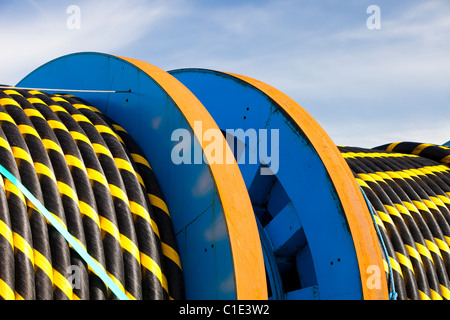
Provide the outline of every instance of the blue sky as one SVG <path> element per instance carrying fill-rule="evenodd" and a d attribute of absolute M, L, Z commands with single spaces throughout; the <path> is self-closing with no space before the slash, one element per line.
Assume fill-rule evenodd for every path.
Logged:
<path fill-rule="evenodd" d="M 262 0 L 258 1 L 232 0 L 110 0 L 80 1 L 16 0 L 12 1 L 0 0 L 0 83 L 15 84 L 24 76 L 45 62 L 65 54 L 83 51 L 97 51 L 141 59 L 166 70 L 189 67 L 200 67 L 242 74 L 256 78 L 270 84 L 289 95 L 313 116 L 337 144 L 368 147 L 396 141 L 414 141 L 440 144 L 450 140 L 449 120 L 450 116 L 450 6 L 449 0 L 400 0 L 396 1 L 332 0 Z M 370 15 L 366 12 L 368 5 L 379 5 L 381 12 L 381 30 L 369 30 L 365 23 Z M 67 29 L 67 6 L 77 4 L 81 11 L 80 29 Z"/>

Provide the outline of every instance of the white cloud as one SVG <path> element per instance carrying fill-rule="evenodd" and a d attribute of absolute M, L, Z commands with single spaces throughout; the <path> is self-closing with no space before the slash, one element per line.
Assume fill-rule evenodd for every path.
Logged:
<path fill-rule="evenodd" d="M 28 1 L 32 6 L 23 6 L 24 13 L 21 18 L 0 14 L 0 43 L 7 44 L 7 50 L 2 50 L 0 63 L 1 77 L 0 81 L 15 84 L 24 76 L 40 65 L 59 56 L 73 52 L 86 51 L 96 51 L 112 53 L 133 43 L 145 35 L 148 30 L 165 18 L 171 16 L 171 12 L 163 0 L 150 3 L 143 1 L 103 1 L 84 1 L 77 3 L 81 10 L 81 28 L 70 30 L 65 23 L 71 14 L 66 13 L 67 5 L 51 3 L 38 4 L 34 1 Z"/>

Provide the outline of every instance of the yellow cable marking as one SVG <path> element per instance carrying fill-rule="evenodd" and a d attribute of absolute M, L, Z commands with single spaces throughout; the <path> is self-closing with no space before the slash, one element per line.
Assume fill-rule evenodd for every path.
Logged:
<path fill-rule="evenodd" d="M 140 253 L 138 248 L 135 243 L 132 242 L 129 238 L 122 234 L 120 234 L 120 241 L 121 247 L 125 249 L 131 254 L 135 257 L 138 263 L 141 264 L 140 257 Z"/>
<path fill-rule="evenodd" d="M 8 95 L 18 95 L 23 97 L 24 96 L 17 91 L 15 90 L 6 89 L 8 90 L 4 90 L 3 92 Z"/>
<path fill-rule="evenodd" d="M 13 154 L 16 159 L 21 159 L 26 161 L 33 165 L 33 161 L 31 157 L 28 152 L 21 148 L 17 147 L 11 147 L 11 150 Z"/>
<path fill-rule="evenodd" d="M 378 175 L 374 173 L 369 173 L 367 174 L 375 180 L 375 181 L 380 182 L 384 182 L 384 180 Z"/>
<path fill-rule="evenodd" d="M 32 90 L 28 91 L 29 94 L 34 95 L 42 95 L 43 93 L 39 91 L 35 90 Z"/>
<path fill-rule="evenodd" d="M 408 169 L 404 169 L 404 170 L 398 172 L 402 172 L 408 176 L 412 178 L 419 178 L 419 176 L 415 173 L 412 171 Z"/>
<path fill-rule="evenodd" d="M 428 208 L 425 204 L 420 201 L 414 200 L 412 200 L 413 204 L 420 210 L 429 212 Z"/>
<path fill-rule="evenodd" d="M 144 207 L 137 203 L 133 201 L 129 201 L 130 207 L 131 212 L 142 217 L 143 218 L 150 224 L 155 234 L 159 237 L 160 237 L 158 228 L 155 222 L 151 219 L 149 214 L 147 210 Z"/>
<path fill-rule="evenodd" d="M 113 237 L 117 239 L 123 249 L 127 250 L 129 253 L 133 255 L 139 264 L 140 264 L 139 250 L 135 243 L 134 243 L 127 237 L 119 232 L 118 228 L 109 220 L 103 217 L 100 217 L 100 219 L 101 229 L 113 236 Z"/>
<path fill-rule="evenodd" d="M 433 242 L 429 240 L 425 239 L 425 242 L 429 250 L 433 252 L 439 256 L 442 260 L 442 257 L 438 246 Z M 434 238 L 435 240 L 436 242 L 436 238 Z"/>
<path fill-rule="evenodd" d="M 98 113 L 102 113 L 99 110 L 92 106 L 88 106 L 83 104 L 73 104 L 74 107 L 78 109 L 87 109 Z"/>
<path fill-rule="evenodd" d="M 72 118 L 77 122 L 86 122 L 92 125 L 93 125 L 91 121 L 85 116 L 82 114 L 72 114 Z"/>
<path fill-rule="evenodd" d="M 389 266 L 386 260 L 384 259 L 383 258 L 383 264 L 384 270 L 388 275 L 389 273 Z"/>
<path fill-rule="evenodd" d="M 109 149 L 102 145 L 97 143 L 92 143 L 92 146 L 96 154 L 104 154 L 109 157 L 112 158 L 114 158 L 113 157 Z"/>
<path fill-rule="evenodd" d="M 156 276 L 159 280 L 163 288 L 168 292 L 168 287 L 166 277 L 162 273 L 160 267 L 152 258 L 141 252 L 141 259 L 142 265 Z"/>
<path fill-rule="evenodd" d="M 0 221 L 0 235 L 2 235 L 10 244 L 13 251 L 14 249 L 13 237 L 11 229 L 1 220 Z"/>
<path fill-rule="evenodd" d="M 413 157 L 419 157 L 416 155 L 398 153 L 387 153 L 375 152 L 371 153 L 353 152 L 343 152 L 345 153 L 341 153 L 344 158 L 378 158 L 383 157 L 392 158 Z"/>
<path fill-rule="evenodd" d="M 128 297 L 130 300 L 136 300 L 136 299 L 132 294 L 127 291 L 125 293 Z"/>
<path fill-rule="evenodd" d="M 64 102 L 69 103 L 68 101 L 60 97 L 52 97 L 52 101 L 53 100 L 57 102 Z"/>
<path fill-rule="evenodd" d="M 44 272 L 49 278 L 52 282 L 53 284 L 53 269 L 51 264 L 45 256 L 44 256 L 38 251 L 34 249 L 33 248 L 34 255 L 34 259 L 35 265 L 39 267 L 40 269 L 44 271 Z"/>
<path fill-rule="evenodd" d="M 15 300 L 15 296 L 14 292 L 9 286 L 9 285 L 5 283 L 1 278 L 0 280 L 0 296 L 5 300 Z"/>
<path fill-rule="evenodd" d="M 439 161 L 446 164 L 449 164 L 450 162 L 450 155 L 448 155 L 446 156 Z"/>
<path fill-rule="evenodd" d="M 28 125 L 24 125 L 22 124 L 17 126 L 22 134 L 30 134 L 35 136 L 40 139 L 41 139 L 37 131 L 32 127 Z"/>
<path fill-rule="evenodd" d="M 435 172 L 439 173 L 446 172 L 445 167 L 439 165 L 437 166 L 425 166 L 421 168 L 418 168 L 418 170 L 420 170 L 426 173 L 428 171 L 433 173 Z"/>
<path fill-rule="evenodd" d="M 4 185 L 5 191 L 7 191 L 7 195 L 8 197 L 8 192 L 13 193 L 20 199 L 22 200 L 22 201 L 25 206 L 28 205 L 25 203 L 27 203 L 25 198 L 21 191 L 12 183 L 8 180 L 5 180 L 5 184 Z"/>
<path fill-rule="evenodd" d="M 142 178 L 134 169 L 131 164 L 126 160 L 119 158 L 113 158 L 114 161 L 118 169 L 122 170 L 122 169 L 127 171 L 134 175 L 137 179 L 141 185 L 145 187 L 145 186 L 144 182 Z"/>
<path fill-rule="evenodd" d="M 392 218 L 391 218 L 388 213 L 387 215 L 385 212 L 381 211 L 376 210 L 378 211 L 377 212 L 381 219 L 383 221 L 391 224 L 394 225 Z"/>
<path fill-rule="evenodd" d="M 9 114 L 2 112 L 0 112 L 0 121 L 6 121 L 11 123 L 15 125 L 16 125 L 15 121 L 13 120 Z"/>
<path fill-rule="evenodd" d="M 14 247 L 18 249 L 24 253 L 28 258 L 33 266 L 34 264 L 34 260 L 33 249 L 23 237 L 17 233 L 13 232 L 13 239 Z"/>
<path fill-rule="evenodd" d="M 420 177 L 426 176 L 426 174 L 419 170 L 414 168 L 411 168 L 407 170 L 413 174 L 417 175 L 418 176 L 422 176 Z"/>
<path fill-rule="evenodd" d="M 409 210 L 403 205 L 396 203 L 394 203 L 394 205 L 398 211 L 402 214 L 406 215 L 411 216 Z"/>
<path fill-rule="evenodd" d="M 378 226 L 383 227 L 381 228 L 385 229 L 384 225 L 382 221 L 378 216 L 379 215 L 374 215 L 375 220 Z"/>
<path fill-rule="evenodd" d="M 419 292 L 420 300 L 431 300 L 431 298 L 420 290 L 418 290 Z"/>
<path fill-rule="evenodd" d="M 101 229 L 107 232 L 117 239 L 120 244 L 120 234 L 118 228 L 109 220 L 101 216 L 99 218 Z"/>
<path fill-rule="evenodd" d="M 86 173 L 87 174 L 85 165 L 84 165 L 83 161 L 76 157 L 72 155 L 68 154 L 66 154 L 65 157 L 67 163 L 69 167 L 74 166 L 80 169 Z"/>
<path fill-rule="evenodd" d="M 53 269 L 53 277 L 54 283 L 71 301 L 73 298 L 72 294 L 73 294 L 72 286 L 66 278 L 60 273 L 55 269 Z"/>
<path fill-rule="evenodd" d="M 162 250 L 163 254 L 169 258 L 176 263 L 179 268 L 182 269 L 181 264 L 180 258 L 178 254 L 172 247 L 168 245 L 163 242 L 161 242 Z"/>
<path fill-rule="evenodd" d="M 421 257 L 417 250 L 416 250 L 410 246 L 405 244 L 405 247 L 407 251 L 410 256 L 415 258 L 417 260 L 422 264 L 423 264 L 423 262 Z"/>
<path fill-rule="evenodd" d="M 396 270 L 403 278 L 403 275 L 400 264 L 398 262 L 395 258 L 391 257 L 389 257 L 390 263 L 393 270 Z"/>
<path fill-rule="evenodd" d="M 119 158 L 113 158 L 117 167 L 120 169 L 122 169 L 128 171 L 134 175 L 136 175 L 136 173 L 134 169 L 130 163 L 126 160 Z"/>
<path fill-rule="evenodd" d="M 42 139 L 42 141 L 46 150 L 53 150 L 59 153 L 64 156 L 64 154 L 61 148 L 58 144 L 53 141 L 49 139 Z"/>
<path fill-rule="evenodd" d="M 16 290 L 15 295 L 15 300 L 25 300 Z"/>
<path fill-rule="evenodd" d="M 70 131 L 70 133 L 72 137 L 74 140 L 78 140 L 83 141 L 89 145 L 92 146 L 91 141 L 83 134 L 79 132 L 75 131 Z"/>
<path fill-rule="evenodd" d="M 131 153 L 131 155 L 134 161 L 136 162 L 144 165 L 151 169 L 151 167 L 147 160 L 143 157 L 140 155 L 135 153 Z"/>
<path fill-rule="evenodd" d="M 128 197 L 127 196 L 124 191 L 123 191 L 119 188 L 116 186 L 112 184 L 109 184 L 109 187 L 111 195 L 122 200 L 123 201 L 127 204 L 129 203 Z"/>
<path fill-rule="evenodd" d="M 425 199 L 421 199 L 426 206 L 431 209 L 438 210 L 439 210 L 435 204 L 435 203 L 432 202 L 432 201 Z"/>
<path fill-rule="evenodd" d="M 32 104 L 37 103 L 41 104 L 46 105 L 46 103 L 44 103 L 44 101 L 38 98 L 32 97 L 34 98 L 27 98 L 28 101 Z"/>
<path fill-rule="evenodd" d="M 445 207 L 445 205 L 442 200 L 438 197 L 438 195 L 435 196 L 437 197 L 433 196 L 429 196 L 430 200 L 437 206 Z"/>
<path fill-rule="evenodd" d="M 398 258 L 399 263 L 403 265 L 409 269 L 410 269 L 413 274 L 415 274 L 412 264 L 409 258 L 398 252 L 396 252 L 397 260 Z"/>
<path fill-rule="evenodd" d="M 86 171 L 90 180 L 96 181 L 100 183 L 109 189 L 109 186 L 107 181 L 104 175 L 98 171 L 90 168 L 86 168 Z"/>
<path fill-rule="evenodd" d="M 441 195 L 437 195 L 440 200 L 444 203 L 446 204 L 450 204 L 450 200 L 447 196 Z"/>
<path fill-rule="evenodd" d="M 440 287 L 442 296 L 446 299 L 449 300 L 450 298 L 450 290 L 445 286 L 441 284 Z"/>
<path fill-rule="evenodd" d="M 419 210 L 411 203 L 407 201 L 403 201 L 403 203 L 408 210 L 408 211 L 412 212 L 411 211 L 418 213 L 419 213 Z"/>
<path fill-rule="evenodd" d="M 59 181 L 57 181 L 57 183 L 58 189 L 61 195 L 65 195 L 68 197 L 69 197 L 78 204 L 78 197 L 75 191 L 68 185 L 63 182 Z"/>
<path fill-rule="evenodd" d="M 57 113 L 58 112 L 62 112 L 69 113 L 66 109 L 59 105 L 50 105 L 49 107 L 51 108 L 53 112 Z"/>
<path fill-rule="evenodd" d="M 25 114 L 29 117 L 38 117 L 44 120 L 46 120 L 44 116 L 37 110 L 36 109 L 26 108 L 28 109 L 24 109 Z"/>
<path fill-rule="evenodd" d="M 430 146 L 434 146 L 431 144 L 421 144 L 414 148 L 411 153 L 417 155 L 418 155 L 426 148 Z"/>
<path fill-rule="evenodd" d="M 418 250 L 421 255 L 426 257 L 432 261 L 434 265 L 434 261 L 428 248 L 421 244 L 416 242 L 416 246 Z"/>
<path fill-rule="evenodd" d="M 444 252 L 450 253 L 450 249 L 448 244 L 444 241 L 442 239 L 434 238 L 434 239 L 436 243 L 436 244 L 441 251 L 446 251 Z"/>
<path fill-rule="evenodd" d="M 6 149 L 12 153 L 12 152 L 11 148 L 9 144 L 6 140 L 1 137 L 0 138 L 0 146 Z"/>
<path fill-rule="evenodd" d="M 118 131 L 122 131 L 126 133 L 127 133 L 125 129 L 119 125 L 115 124 L 112 125 L 115 130 Z"/>
<path fill-rule="evenodd" d="M 395 142 L 397 143 L 393 143 L 389 145 L 386 149 L 386 151 L 392 151 L 397 145 L 401 143 L 402 142 Z"/>
<path fill-rule="evenodd" d="M 123 143 L 123 141 L 120 136 L 119 136 L 109 127 L 102 125 L 95 125 L 95 128 L 101 133 L 106 133 L 112 135 L 116 138 L 121 142 Z"/>
<path fill-rule="evenodd" d="M 100 222 L 99 217 L 97 213 L 90 205 L 85 202 L 80 200 L 79 202 L 79 206 L 81 214 L 84 215 L 88 216 L 90 218 L 96 223 L 100 230 Z"/>
<path fill-rule="evenodd" d="M 369 188 L 368 184 L 363 180 L 358 178 L 356 178 L 357 183 L 362 187 L 364 187 Z"/>
<path fill-rule="evenodd" d="M 386 180 L 392 180 L 392 178 L 384 172 L 376 172 L 376 176 L 377 174 L 380 178 L 381 176 L 381 179 Z"/>
<path fill-rule="evenodd" d="M 396 216 L 400 218 L 402 218 L 401 215 L 396 208 L 389 205 L 384 205 L 384 206 L 390 215 L 392 215 Z"/>
<path fill-rule="evenodd" d="M 438 293 L 434 290 L 430 288 L 431 298 L 433 300 L 443 300 L 443 297 Z"/>
<path fill-rule="evenodd" d="M 50 168 L 43 164 L 38 162 L 35 162 L 34 165 L 36 172 L 39 176 L 39 174 L 43 174 L 45 175 L 55 182 L 55 185 L 57 182 L 56 178 L 53 172 Z"/>
<path fill-rule="evenodd" d="M 161 199 L 155 195 L 151 194 L 148 194 L 149 200 L 151 205 L 152 205 L 159 208 L 165 212 L 170 217 L 169 211 L 167 206 L 165 202 Z"/>
<path fill-rule="evenodd" d="M 444 235 L 444 237 L 446 244 L 450 246 L 450 237 Z"/>
<path fill-rule="evenodd" d="M 360 173 L 356 174 L 363 180 L 367 182 L 367 181 L 370 182 L 376 182 L 372 177 L 367 174 Z"/>
<path fill-rule="evenodd" d="M 48 120 L 47 122 L 49 125 L 53 130 L 57 129 L 62 130 L 68 132 L 69 132 L 65 125 L 60 122 L 61 121 L 53 120 Z"/>
<path fill-rule="evenodd" d="M 20 104 L 18 102 L 11 98 L 1 98 L 0 100 L 0 104 L 3 106 L 8 105 L 12 105 L 16 106 L 20 108 Z"/>

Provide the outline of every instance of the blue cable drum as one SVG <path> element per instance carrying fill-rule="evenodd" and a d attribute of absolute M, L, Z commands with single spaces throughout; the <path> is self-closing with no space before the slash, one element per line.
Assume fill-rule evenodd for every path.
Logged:
<path fill-rule="evenodd" d="M 308 136 L 289 115 L 287 111 L 267 93 L 263 92 L 253 84 L 237 76 L 218 71 L 199 69 L 182 69 L 168 71 L 190 89 L 199 99 L 215 119 L 222 131 L 241 129 L 245 132 L 249 130 L 267 130 L 267 136 L 279 133 L 279 149 L 270 149 L 266 156 L 279 150 L 279 162 L 276 166 L 268 159 L 260 156 L 255 164 L 237 154 L 240 169 L 246 183 L 253 205 L 255 213 L 262 227 L 260 231 L 265 251 L 267 261 L 276 261 L 275 267 L 272 262 L 267 272 L 270 284 L 275 287 L 271 293 L 273 299 L 362 299 L 365 285 L 361 279 L 356 250 L 343 207 L 326 167 Z M 260 144 L 255 148 L 245 136 L 240 135 L 241 144 L 245 145 L 245 156 L 260 152 L 265 147 Z M 273 171 L 273 175 L 262 175 L 260 169 L 268 167 Z M 368 229 L 374 228 L 369 220 Z"/>
<path fill-rule="evenodd" d="M 124 128 L 133 138 L 145 154 L 162 189 L 174 225 L 185 281 L 186 299 L 267 299 L 267 293 L 262 252 L 256 223 L 245 186 L 236 164 L 224 167 L 209 165 L 204 161 L 198 164 L 175 164 L 171 159 L 171 153 L 177 142 L 171 139 L 172 132 L 183 128 L 192 138 L 192 153 L 201 146 L 192 125 L 195 119 L 203 121 L 204 130 L 215 127 L 215 123 L 195 96 L 174 78 L 162 70 L 141 61 L 99 53 L 77 53 L 64 56 L 51 61 L 33 71 L 16 85 L 21 87 L 61 89 L 59 93 L 65 93 L 64 89 L 78 89 L 77 96 L 86 101 Z M 239 217 L 233 208 L 240 207 Z M 237 228 L 241 224 L 247 227 L 243 230 Z M 120 91 L 115 94 L 107 91 Z"/>

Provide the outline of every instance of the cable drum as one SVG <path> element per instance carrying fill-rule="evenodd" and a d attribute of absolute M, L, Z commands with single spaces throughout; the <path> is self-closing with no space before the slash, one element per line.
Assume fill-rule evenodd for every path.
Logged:
<path fill-rule="evenodd" d="M 49 94 L 34 90 L 20 90 L 2 89 L 0 93 L 0 164 L 29 190 L 107 273 L 113 282 L 131 299 L 184 299 L 184 292 L 182 272 L 169 213 L 156 179 L 147 160 L 135 142 L 124 130 L 86 102 L 73 96 Z M 118 299 L 98 276 L 14 184 L 2 177 L 0 195 L 0 297 L 4 299 L 32 299 L 47 300 L 76 299 L 87 300 Z"/>
<path fill-rule="evenodd" d="M 388 257 L 384 257 L 385 272 L 393 278 L 394 288 L 389 288 L 397 292 L 399 300 L 448 300 L 450 296 L 450 228 L 450 185 L 448 161 L 449 148 L 429 144 L 411 143 L 395 143 L 371 149 L 348 147 L 338 147 L 354 174 L 356 179 L 375 211 L 375 220 L 387 250 Z M 392 273 L 389 272 L 388 264 L 392 267 Z"/>

